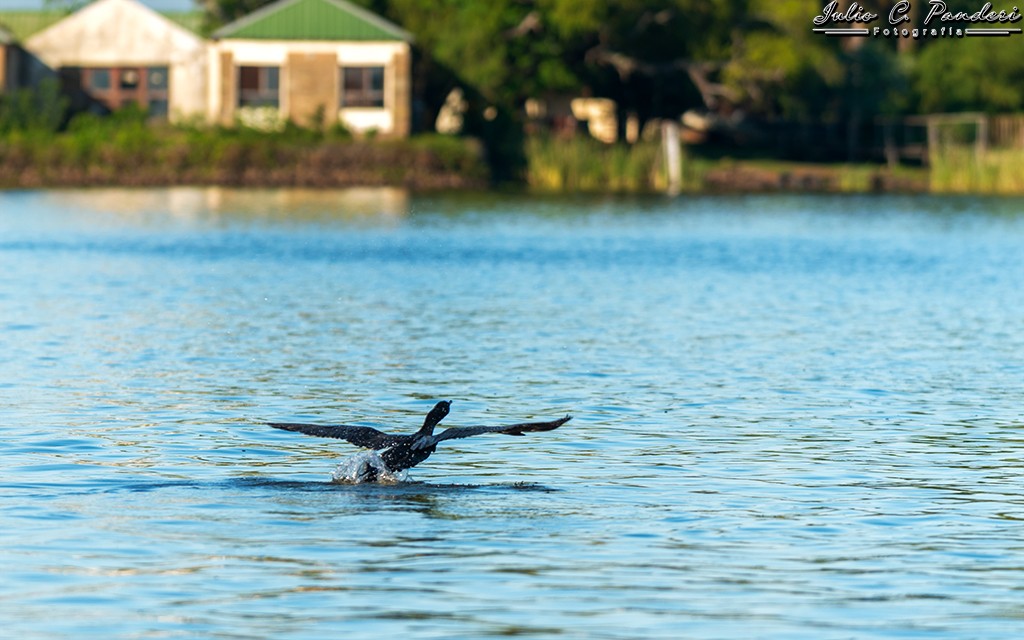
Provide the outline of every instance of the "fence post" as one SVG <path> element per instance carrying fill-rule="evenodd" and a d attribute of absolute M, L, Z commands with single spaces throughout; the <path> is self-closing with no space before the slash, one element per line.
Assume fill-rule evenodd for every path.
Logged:
<path fill-rule="evenodd" d="M 667 120 L 662 121 L 662 137 L 667 177 L 667 193 L 671 196 L 677 196 L 681 191 L 682 156 L 679 123 L 674 120 Z"/>

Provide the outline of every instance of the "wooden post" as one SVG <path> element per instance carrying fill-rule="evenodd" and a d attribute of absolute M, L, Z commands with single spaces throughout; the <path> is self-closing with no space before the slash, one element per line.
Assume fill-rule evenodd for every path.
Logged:
<path fill-rule="evenodd" d="M 679 122 L 673 120 L 663 120 L 662 125 L 662 137 L 667 178 L 667 195 L 676 196 L 681 192 L 682 174 L 682 155 Z"/>

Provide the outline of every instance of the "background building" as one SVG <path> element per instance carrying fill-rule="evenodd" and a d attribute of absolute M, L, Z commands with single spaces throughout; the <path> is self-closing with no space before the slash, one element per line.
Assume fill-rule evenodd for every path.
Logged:
<path fill-rule="evenodd" d="M 302 125 L 332 125 L 339 122 L 354 133 L 378 132 L 385 135 L 403 137 L 409 134 L 411 93 L 411 35 L 378 16 L 342 0 L 282 0 L 215 31 L 210 60 L 210 115 L 226 125 L 236 120 L 258 126 L 288 119 Z"/>
<path fill-rule="evenodd" d="M 27 39 L 24 47 L 30 55 L 29 76 L 32 83 L 55 73 L 60 76 L 65 89 L 98 110 L 114 110 L 135 102 L 155 116 L 178 119 L 205 115 L 207 41 L 134 0 L 99 0 Z"/>
<path fill-rule="evenodd" d="M 389 137 L 409 136 L 411 103 L 411 35 L 381 17 L 342 0 L 281 0 L 219 29 L 209 41 L 135 0 L 99 0 L 28 37 L 22 61 L 17 59 L 14 38 L 6 31 L 0 32 L 0 87 L 9 87 L 17 77 L 25 77 L 30 85 L 57 75 L 77 110 L 112 111 L 136 103 L 155 117 L 174 120 L 199 119 L 230 126 L 236 123 L 261 128 L 279 128 L 287 119 L 303 126 L 332 126 L 338 122 L 355 134 L 378 133 Z"/>

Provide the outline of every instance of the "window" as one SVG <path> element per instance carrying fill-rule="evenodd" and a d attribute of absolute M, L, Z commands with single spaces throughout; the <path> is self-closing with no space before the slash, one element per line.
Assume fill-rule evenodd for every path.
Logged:
<path fill-rule="evenodd" d="M 148 110 L 153 117 L 167 117 L 169 101 L 168 67 L 87 67 L 62 69 L 62 77 L 74 78 L 74 85 L 82 90 L 96 103 L 110 110 L 115 110 L 134 103 Z"/>
<path fill-rule="evenodd" d="M 132 92 L 137 91 L 140 83 L 140 74 L 138 69 L 123 69 L 119 75 L 120 77 L 120 89 L 123 91 L 127 91 Z"/>
<path fill-rule="evenodd" d="M 168 76 L 167 69 L 163 68 L 150 68 L 148 76 L 148 86 L 151 91 L 166 91 L 168 87 Z"/>
<path fill-rule="evenodd" d="M 147 91 L 149 97 L 148 104 L 149 113 L 151 117 L 160 118 L 167 118 L 169 109 L 168 98 L 168 70 L 165 68 L 149 68 L 146 79 Z"/>
<path fill-rule="evenodd" d="M 111 88 L 111 69 L 92 69 L 90 72 L 89 89 L 95 91 L 105 91 Z"/>
<path fill-rule="evenodd" d="M 271 67 L 241 66 L 239 70 L 238 79 L 238 103 L 239 107 L 279 106 L 279 67 Z"/>
<path fill-rule="evenodd" d="M 342 67 L 342 85 L 341 106 L 346 107 L 373 107 L 380 108 L 384 107 L 384 67 L 378 66 L 374 67 Z"/>

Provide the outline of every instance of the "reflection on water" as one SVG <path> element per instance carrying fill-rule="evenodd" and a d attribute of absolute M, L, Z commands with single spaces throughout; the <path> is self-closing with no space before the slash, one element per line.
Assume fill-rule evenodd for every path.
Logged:
<path fill-rule="evenodd" d="M 671 638 L 1017 637 L 1024 629 L 1020 393 L 1024 364 L 1024 206 L 1016 199 L 769 197 L 665 199 L 530 199 L 500 196 L 408 196 L 399 192 L 251 192 L 176 189 L 0 193 L 0 397 L 5 437 L 0 442 L 0 620 L 11 637 L 325 637 L 329 636 Z M 262 425 L 267 419 L 356 424 L 412 432 L 437 399 L 454 399 L 453 427 L 574 414 L 574 421 L 543 437 L 486 436 L 450 442 L 394 485 L 331 483 L 331 470 L 363 455 L 345 442 L 293 436 Z"/>
<path fill-rule="evenodd" d="M 294 218 L 305 220 L 370 217 L 379 220 L 406 216 L 410 210 L 409 195 L 405 189 L 393 187 L 368 187 L 337 189 L 241 189 L 212 186 L 208 187 L 177 187 L 165 189 L 135 189 L 109 188 L 73 189 L 47 192 L 39 201 L 58 209 L 133 216 L 168 215 L 181 219 L 205 218 L 218 215 Z"/>

